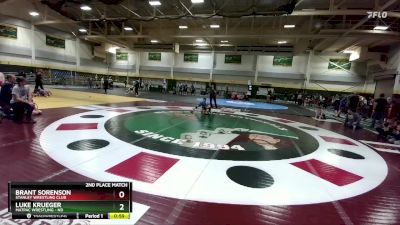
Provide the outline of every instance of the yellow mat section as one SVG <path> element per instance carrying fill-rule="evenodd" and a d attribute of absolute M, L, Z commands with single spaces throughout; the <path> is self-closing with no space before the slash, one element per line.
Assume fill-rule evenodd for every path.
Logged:
<path fill-rule="evenodd" d="M 67 90 L 55 89 L 48 89 L 52 92 L 52 96 L 48 97 L 35 97 L 34 100 L 37 104 L 40 110 L 41 109 L 58 108 L 67 107 L 82 106 L 89 105 L 106 104 L 127 102 L 144 101 L 140 98 L 111 95 L 102 94 L 85 92 Z"/>

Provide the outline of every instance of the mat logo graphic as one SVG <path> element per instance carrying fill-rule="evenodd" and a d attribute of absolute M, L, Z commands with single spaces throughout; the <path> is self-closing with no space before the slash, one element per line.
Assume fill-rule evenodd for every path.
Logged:
<path fill-rule="evenodd" d="M 388 14 L 387 11 L 381 11 L 383 12 L 375 11 L 367 11 L 368 17 L 369 18 L 387 18 Z"/>
<path fill-rule="evenodd" d="M 139 130 L 133 131 L 137 134 L 140 134 L 148 138 L 159 140 L 165 142 L 181 145 L 192 148 L 199 148 L 209 150 L 242 150 L 240 151 L 246 150 L 242 146 L 238 145 L 233 145 L 221 144 L 211 143 L 203 141 L 210 137 L 215 137 L 215 133 L 221 133 L 222 129 L 215 132 L 206 130 L 200 130 L 194 133 L 185 133 L 181 135 L 181 139 L 177 139 L 172 137 L 169 137 L 146 130 Z"/>

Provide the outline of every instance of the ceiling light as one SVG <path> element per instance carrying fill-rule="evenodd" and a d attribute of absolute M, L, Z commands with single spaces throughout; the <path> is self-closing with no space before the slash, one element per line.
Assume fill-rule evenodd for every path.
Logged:
<path fill-rule="evenodd" d="M 208 44 L 206 43 L 194 43 L 195 46 L 208 46 Z"/>
<path fill-rule="evenodd" d="M 383 31 L 388 29 L 390 27 L 386 26 L 376 26 L 372 29 L 377 30 L 383 30 Z"/>
<path fill-rule="evenodd" d="M 295 28 L 295 25 L 293 24 L 288 24 L 284 25 L 284 28 Z"/>
<path fill-rule="evenodd" d="M 202 3 L 205 1 L 203 0 L 191 0 L 191 1 L 193 4 L 198 3 Z"/>
<path fill-rule="evenodd" d="M 87 31 L 86 29 L 82 28 L 81 29 L 80 27 L 79 32 L 84 33 L 88 32 Z"/>
<path fill-rule="evenodd" d="M 219 42 L 224 43 L 228 43 L 230 41 L 226 40 L 222 40 Z"/>
<path fill-rule="evenodd" d="M 80 8 L 81 10 L 86 11 L 90 11 L 92 8 L 86 5 L 82 5 Z"/>
<path fill-rule="evenodd" d="M 132 31 L 134 29 L 130 27 L 124 27 L 124 30 L 128 31 Z"/>
<path fill-rule="evenodd" d="M 161 4 L 161 2 L 156 0 L 153 0 L 149 1 L 149 4 L 152 6 L 160 6 Z"/>
<path fill-rule="evenodd" d="M 181 25 L 180 24 L 179 29 L 187 29 L 189 27 L 185 25 Z"/>
<path fill-rule="evenodd" d="M 158 43 L 158 40 L 151 40 L 151 43 Z"/>
<path fill-rule="evenodd" d="M 202 43 L 204 41 L 201 39 L 196 39 L 196 43 Z"/>
<path fill-rule="evenodd" d="M 212 24 L 211 26 L 210 24 L 210 28 L 215 28 L 213 29 L 217 28 L 220 28 L 220 25 L 216 24 Z"/>
<path fill-rule="evenodd" d="M 36 16 L 40 15 L 39 14 L 38 12 L 33 11 L 28 13 L 30 14 L 30 15 L 35 17 Z"/>
<path fill-rule="evenodd" d="M 288 42 L 286 41 L 279 41 L 276 43 L 281 44 L 286 44 Z"/>

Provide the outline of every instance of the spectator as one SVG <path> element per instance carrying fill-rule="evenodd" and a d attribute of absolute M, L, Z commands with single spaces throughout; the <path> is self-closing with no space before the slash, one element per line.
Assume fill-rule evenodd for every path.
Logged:
<path fill-rule="evenodd" d="M 137 79 L 134 84 L 134 91 L 136 96 L 140 95 L 139 94 L 138 90 L 139 90 L 140 83 Z"/>
<path fill-rule="evenodd" d="M 0 106 L 2 109 L 6 116 L 11 116 L 12 113 L 11 108 L 10 102 L 12 98 L 12 90 L 14 86 L 16 79 L 17 78 L 13 75 L 8 75 L 6 81 L 1 88 L 0 97 Z"/>
<path fill-rule="evenodd" d="M 88 85 L 89 89 L 92 89 L 92 79 L 90 76 L 88 79 Z"/>
<path fill-rule="evenodd" d="M 32 96 L 30 92 L 29 86 L 26 85 L 26 79 L 22 77 L 18 77 L 16 80 L 18 84 L 14 86 L 12 90 L 12 98 L 10 102 L 14 113 L 14 121 L 17 123 L 22 123 L 25 111 L 26 111 L 26 118 L 25 122 L 28 123 L 35 123 L 35 122 L 32 118 L 32 113 L 35 108 L 34 104 L 32 100 Z"/>
<path fill-rule="evenodd" d="M 108 79 L 108 89 L 113 89 L 113 78 L 112 80 L 111 75 Z"/>
<path fill-rule="evenodd" d="M 394 98 L 388 108 L 388 110 L 387 119 L 395 119 L 400 120 L 400 103 L 399 101 L 400 99 L 396 98 L 395 100 Z"/>
<path fill-rule="evenodd" d="M 109 80 L 107 78 L 105 79 L 102 78 L 103 82 L 103 86 L 105 93 L 106 94 L 107 94 L 107 90 L 109 86 Z"/>
<path fill-rule="evenodd" d="M 336 95 L 332 100 L 332 105 L 335 111 L 336 115 L 340 114 L 339 113 L 340 107 L 340 99 L 338 95 Z"/>
<path fill-rule="evenodd" d="M 191 91 L 191 95 L 194 95 L 195 93 L 195 88 L 192 82 L 190 89 Z"/>
<path fill-rule="evenodd" d="M 167 91 L 167 83 L 164 79 L 163 86 L 163 93 L 167 93 L 168 89 Z"/>
<path fill-rule="evenodd" d="M 394 122 L 393 120 L 389 120 L 385 122 L 382 127 L 380 127 L 376 128 L 377 132 L 378 132 L 380 137 L 386 137 L 392 134 L 394 129 L 393 130 Z"/>
<path fill-rule="evenodd" d="M 300 92 L 297 96 L 297 104 L 299 105 L 303 105 L 303 97 L 301 93 Z"/>
<path fill-rule="evenodd" d="M 379 98 L 375 99 L 375 100 L 372 113 L 372 117 L 371 128 L 375 128 L 376 122 L 377 121 L 379 122 L 379 126 L 381 126 L 385 117 L 385 114 L 386 108 L 388 104 L 387 100 L 385 98 L 384 94 L 382 93 Z"/>
<path fill-rule="evenodd" d="M 4 74 L 0 72 L 0 87 L 4 84 L 5 80 L 5 78 Z"/>
<path fill-rule="evenodd" d="M 400 124 L 398 123 L 393 131 L 388 137 L 388 142 L 392 143 L 397 145 L 400 144 Z"/>

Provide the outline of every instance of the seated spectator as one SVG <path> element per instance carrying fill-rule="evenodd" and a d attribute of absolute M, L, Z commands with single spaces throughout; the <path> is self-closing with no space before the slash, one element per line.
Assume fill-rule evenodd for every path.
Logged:
<path fill-rule="evenodd" d="M 35 106 L 32 100 L 32 96 L 29 89 L 29 86 L 26 85 L 26 79 L 22 77 L 18 77 L 16 80 L 18 84 L 14 86 L 12 90 L 12 98 L 10 102 L 14 113 L 14 120 L 16 123 L 20 123 L 24 122 L 29 123 L 35 123 L 35 122 L 32 118 L 32 113 L 35 108 Z M 26 111 L 26 120 L 24 121 L 23 122 L 23 118 Z"/>
<path fill-rule="evenodd" d="M 396 144 L 400 144 L 400 124 L 397 124 L 395 128 L 392 133 L 393 134 L 388 135 L 388 141 L 391 143 Z"/>
<path fill-rule="evenodd" d="M 17 78 L 13 75 L 8 75 L 6 81 L 1 88 L 0 95 L 0 106 L 5 116 L 11 116 L 12 112 L 10 102 L 12 98 L 12 90 L 14 86 L 16 79 Z"/>
<path fill-rule="evenodd" d="M 231 99 L 234 100 L 238 100 L 238 94 L 236 92 L 232 92 L 231 95 Z"/>
<path fill-rule="evenodd" d="M 393 133 L 394 128 L 395 124 L 396 123 L 392 120 L 390 119 L 388 120 L 384 123 L 382 127 L 380 127 L 376 128 L 377 132 L 378 132 L 380 137 L 386 138 Z"/>

